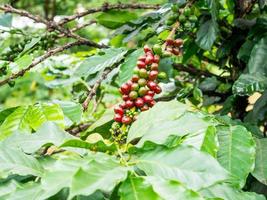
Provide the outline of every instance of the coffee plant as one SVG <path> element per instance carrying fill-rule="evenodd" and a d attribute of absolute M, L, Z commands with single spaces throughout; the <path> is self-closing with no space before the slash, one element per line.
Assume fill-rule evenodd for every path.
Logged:
<path fill-rule="evenodd" d="M 267 2 L 263 0 L 198 0 L 112 1 L 92 0 L 55 1 L 0 0 L 0 171 L 0 200 L 168 200 L 265 200 L 267 195 L 267 64 Z"/>

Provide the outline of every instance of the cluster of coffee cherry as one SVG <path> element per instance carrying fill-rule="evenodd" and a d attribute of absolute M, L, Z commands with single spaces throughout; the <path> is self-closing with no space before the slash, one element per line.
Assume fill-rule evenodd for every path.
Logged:
<path fill-rule="evenodd" d="M 170 54 L 173 54 L 178 56 L 182 54 L 182 52 L 183 40 L 181 39 L 174 39 L 176 40 L 171 39 L 167 39 L 166 42 L 166 47 L 165 51 Z"/>
<path fill-rule="evenodd" d="M 137 62 L 137 66 L 134 70 L 134 74 L 131 79 L 120 87 L 120 92 L 122 95 L 123 102 L 118 106 L 117 105 L 114 109 L 115 114 L 114 119 L 117 122 L 127 125 L 131 124 L 136 118 L 138 112 L 145 111 L 154 106 L 155 104 L 154 95 L 161 93 L 161 87 L 157 84 L 158 70 L 158 65 L 160 58 L 158 55 L 154 55 L 153 50 L 146 45 L 144 48 L 145 55 L 139 57 Z"/>

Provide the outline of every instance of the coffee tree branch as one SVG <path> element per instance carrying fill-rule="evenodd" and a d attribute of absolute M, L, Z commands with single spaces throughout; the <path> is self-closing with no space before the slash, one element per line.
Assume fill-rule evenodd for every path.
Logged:
<path fill-rule="evenodd" d="M 159 5 L 155 5 L 139 4 L 123 4 L 121 3 L 112 5 L 107 3 L 106 3 L 101 6 L 102 7 L 96 8 L 90 8 L 83 12 L 80 12 L 74 15 L 65 17 L 57 23 L 61 26 L 69 22 L 74 20 L 85 16 L 91 14 L 98 12 L 103 12 L 116 9 L 118 10 L 125 9 L 159 9 L 160 7 Z"/>
<path fill-rule="evenodd" d="M 20 71 L 11 75 L 11 76 L 1 81 L 0 82 L 0 86 L 2 86 L 15 79 L 22 76 L 28 71 L 33 68 L 37 65 L 42 62 L 46 59 L 58 53 L 70 48 L 74 46 L 84 45 L 88 45 L 89 44 L 85 41 L 75 41 L 77 42 L 68 43 L 62 46 L 52 49 L 48 51 L 43 55 L 35 59 L 32 63 L 32 64 L 27 67 L 28 68 L 23 69 Z"/>

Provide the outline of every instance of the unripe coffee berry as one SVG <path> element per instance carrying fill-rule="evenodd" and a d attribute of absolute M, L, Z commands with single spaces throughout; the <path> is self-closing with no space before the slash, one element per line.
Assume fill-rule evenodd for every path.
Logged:
<path fill-rule="evenodd" d="M 142 96 L 146 95 L 148 91 L 149 90 L 145 87 L 141 87 L 138 92 L 139 95 Z"/>
<path fill-rule="evenodd" d="M 146 79 L 142 78 L 138 80 L 138 83 L 140 87 L 145 86 L 147 83 Z"/>
<path fill-rule="evenodd" d="M 140 69 L 139 72 L 139 76 L 142 78 L 147 78 L 148 76 L 147 70 L 145 69 Z"/>
<path fill-rule="evenodd" d="M 133 83 L 131 86 L 131 90 L 133 91 L 137 91 L 139 88 L 139 87 L 138 83 Z"/>
<path fill-rule="evenodd" d="M 151 70 L 156 70 L 157 72 L 158 68 L 158 64 L 156 63 L 152 63 L 151 68 Z"/>
<path fill-rule="evenodd" d="M 130 99 L 134 100 L 135 99 L 138 97 L 138 93 L 135 91 L 131 91 L 129 95 Z"/>
<path fill-rule="evenodd" d="M 139 78 L 139 76 L 135 74 L 132 76 L 132 81 L 134 82 L 138 82 Z"/>

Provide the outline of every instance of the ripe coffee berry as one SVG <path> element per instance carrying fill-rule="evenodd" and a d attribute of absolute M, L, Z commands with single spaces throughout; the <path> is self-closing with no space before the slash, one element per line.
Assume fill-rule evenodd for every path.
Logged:
<path fill-rule="evenodd" d="M 160 59 L 161 58 L 157 55 L 155 55 L 154 58 L 154 63 L 159 63 Z"/>
<path fill-rule="evenodd" d="M 138 97 L 138 93 L 135 91 L 131 91 L 129 95 L 130 99 L 134 100 L 135 99 Z"/>
<path fill-rule="evenodd" d="M 154 90 L 157 86 L 157 84 L 155 82 L 151 81 L 150 80 L 147 84 L 148 88 L 149 87 L 153 92 Z"/>
<path fill-rule="evenodd" d="M 154 100 L 148 104 L 150 105 L 148 106 L 153 107 L 156 103 L 156 101 Z"/>
<path fill-rule="evenodd" d="M 144 104 L 144 102 L 142 98 L 137 98 L 135 102 L 135 106 L 139 108 L 141 108 Z"/>
<path fill-rule="evenodd" d="M 129 109 L 133 107 L 134 106 L 134 102 L 130 100 L 127 100 L 125 103 L 127 108 Z"/>
<path fill-rule="evenodd" d="M 124 102 L 122 102 L 119 106 L 124 109 L 127 108 L 126 103 Z"/>
<path fill-rule="evenodd" d="M 158 71 L 152 70 L 149 74 L 149 80 L 153 80 L 157 79 L 158 73 Z"/>
<path fill-rule="evenodd" d="M 118 106 L 117 105 L 114 109 L 114 112 L 117 114 L 123 115 L 124 113 L 124 112 L 123 108 L 122 108 Z"/>
<path fill-rule="evenodd" d="M 139 78 L 139 76 L 135 74 L 132 76 L 132 81 L 134 82 L 138 82 Z"/>
<path fill-rule="evenodd" d="M 148 65 L 152 64 L 154 60 L 154 57 L 151 55 L 150 55 L 146 57 L 145 64 Z"/>
<path fill-rule="evenodd" d="M 141 109 L 141 111 L 145 111 L 149 109 L 148 105 L 145 104 Z"/>
<path fill-rule="evenodd" d="M 126 101 L 130 99 L 128 95 L 123 95 L 122 98 L 125 102 Z"/>
<path fill-rule="evenodd" d="M 138 59 L 138 61 L 140 61 L 145 62 L 146 56 L 140 56 Z"/>
<path fill-rule="evenodd" d="M 158 85 L 157 86 L 153 91 L 157 94 L 161 93 L 162 90 L 161 89 Z"/>
<path fill-rule="evenodd" d="M 118 114 L 115 114 L 114 119 L 116 122 L 122 122 L 122 115 Z"/>
<path fill-rule="evenodd" d="M 153 101 L 153 97 L 149 95 L 145 95 L 143 98 L 144 102 L 149 104 Z"/>
<path fill-rule="evenodd" d="M 127 84 L 123 84 L 120 89 L 121 89 L 122 94 L 129 94 L 129 93 L 131 89 L 131 87 Z"/>
<path fill-rule="evenodd" d="M 156 63 L 152 63 L 151 68 L 151 70 L 156 70 L 157 72 L 158 68 L 158 64 Z"/>
<path fill-rule="evenodd" d="M 145 53 L 150 52 L 152 52 L 151 48 L 147 45 L 144 46 L 144 51 Z"/>
<path fill-rule="evenodd" d="M 122 119 L 121 123 L 122 121 L 122 123 L 127 125 L 131 123 L 132 121 L 132 119 L 131 118 L 127 116 L 123 116 Z"/>
<path fill-rule="evenodd" d="M 152 96 L 152 97 L 156 94 L 152 91 L 150 89 L 147 93 L 147 95 Z"/>
<path fill-rule="evenodd" d="M 142 61 L 138 61 L 137 64 L 138 68 L 141 69 L 142 68 L 146 68 L 146 63 Z"/>
<path fill-rule="evenodd" d="M 139 87 L 140 86 L 141 87 L 146 85 L 147 83 L 146 79 L 142 79 L 144 78 L 138 80 Z"/>

